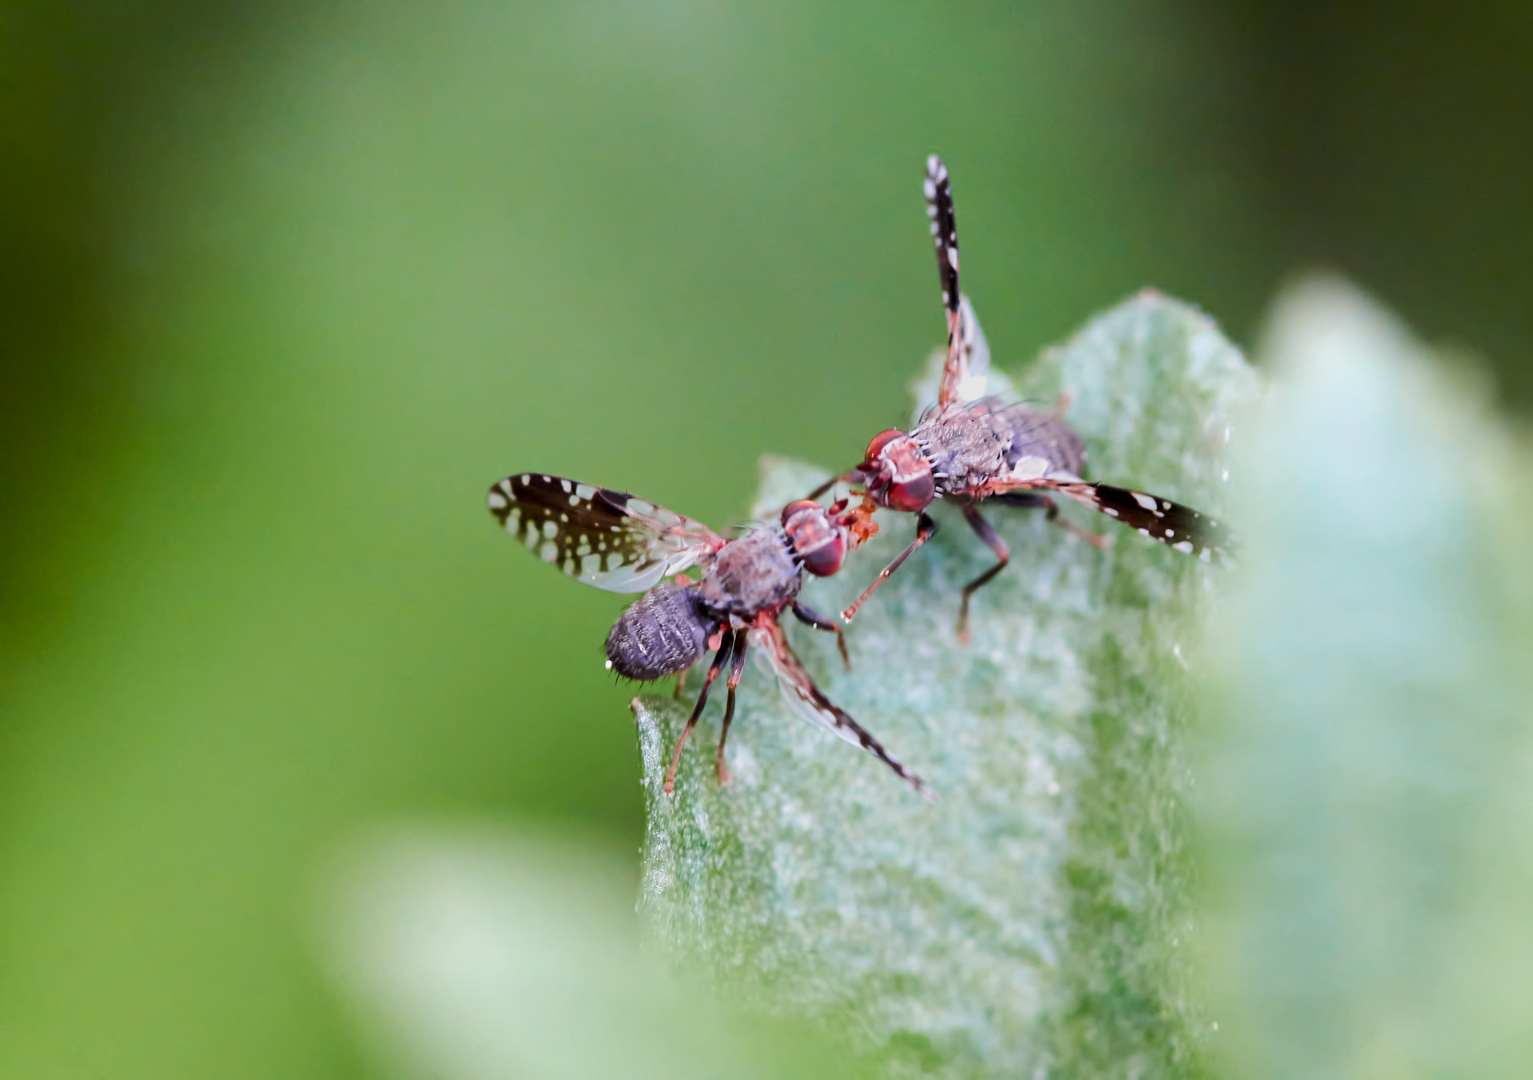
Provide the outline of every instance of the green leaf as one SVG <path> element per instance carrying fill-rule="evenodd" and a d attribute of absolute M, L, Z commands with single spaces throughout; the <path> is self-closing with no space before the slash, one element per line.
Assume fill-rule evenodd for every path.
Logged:
<path fill-rule="evenodd" d="M 940 804 L 928 806 L 873 758 L 793 718 L 764 669 L 746 675 L 728 749 L 734 780 L 721 790 L 711 771 L 720 705 L 714 703 L 685 755 L 674 798 L 659 787 L 687 709 L 663 696 L 635 698 L 648 801 L 643 912 L 668 948 L 761 1006 L 842 1026 L 893 1073 L 951 1076 L 1094 1075 L 1106 1069 L 1150 1078 L 1184 1072 L 1196 1049 L 1198 1022 L 1180 957 L 1188 917 L 1183 802 L 1188 780 L 1183 737 L 1193 711 L 1188 666 L 1195 663 L 1197 612 L 1223 574 L 1088 513 L 1064 512 L 1113 539 L 1101 553 L 1034 514 L 1000 507 L 986 512 L 1012 549 L 1013 564 L 975 597 L 970 647 L 954 638 L 960 588 L 994 560 L 951 507 L 938 505 L 942 531 L 897 573 L 848 629 L 853 671 L 843 674 L 828 636 L 795 626 L 794 643 L 824 690 L 940 792 Z M 1224 508 L 1228 435 L 1240 409 L 1258 395 L 1257 378 L 1208 318 L 1182 304 L 1145 293 L 1092 322 L 1066 347 L 1048 353 L 1017 382 L 1023 396 L 1047 404 L 1070 394 L 1068 418 L 1088 441 L 1091 475 L 1155 492 L 1217 514 Z M 880 514 L 881 534 L 836 578 L 810 584 L 805 600 L 827 614 L 842 608 L 913 535 L 911 517 Z M 807 492 L 826 472 L 784 462 L 767 462 L 757 514 Z"/>
<path fill-rule="evenodd" d="M 1294 290 L 1277 306 L 1268 353 L 1275 380 L 1272 408 L 1253 435 L 1239 521 L 1247 537 L 1245 568 L 1210 637 L 1220 643 L 1202 796 L 1213 1006 L 1228 1077 L 1526 1076 L 1533 1032 L 1533 945 L 1526 925 L 1533 859 L 1530 855 L 1529 704 L 1533 697 L 1533 469 L 1463 365 L 1445 366 L 1378 307 L 1342 283 L 1316 280 Z"/>
<path fill-rule="evenodd" d="M 352 846 L 328 877 L 321 939 L 327 961 L 383 1068 L 381 1075 L 449 1080 L 586 1080 L 609 1077 L 637 1080 L 811 1080 L 849 1080 L 861 1074 L 805 1026 L 744 1017 L 696 983 L 675 978 L 642 953 L 631 905 L 631 872 L 623 855 L 585 835 L 485 826 L 419 827 L 381 831 Z"/>

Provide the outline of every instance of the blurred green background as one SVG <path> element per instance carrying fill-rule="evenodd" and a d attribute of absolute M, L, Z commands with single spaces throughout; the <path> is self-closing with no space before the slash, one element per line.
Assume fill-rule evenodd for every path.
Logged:
<path fill-rule="evenodd" d="M 1351 274 L 1427 333 L 1486 353 L 1511 408 L 1532 406 L 1533 12 L 1522 4 L 1081 2 L 1023 5 L 708 3 L 201 5 L 6 2 L 0 16 L 0 910 L 0 1071 L 9 1076 L 369 1076 L 372 1070 L 314 960 L 310 921 L 315 878 L 346 839 L 376 821 L 472 815 L 576 823 L 636 847 L 640 805 L 628 695 L 601 670 L 601 640 L 621 601 L 565 583 L 500 535 L 482 504 L 487 484 L 511 470 L 542 469 L 637 492 L 721 527 L 741 518 L 764 450 L 840 465 L 904 411 L 905 381 L 942 331 L 919 188 L 923 155 L 940 150 L 954 172 L 967 281 L 1000 364 L 1015 366 L 1121 296 L 1148 283 L 1199 303 L 1247 342 L 1284 275 L 1317 262 Z"/>

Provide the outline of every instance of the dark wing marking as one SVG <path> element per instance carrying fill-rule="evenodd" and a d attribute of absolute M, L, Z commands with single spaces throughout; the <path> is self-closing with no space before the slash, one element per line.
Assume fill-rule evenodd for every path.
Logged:
<path fill-rule="evenodd" d="M 950 318 L 957 316 L 959 311 L 959 252 L 956 231 L 956 221 L 949 176 L 945 165 L 937 155 L 928 157 L 924 188 L 930 225 L 938 260 L 944 306 Z"/>
<path fill-rule="evenodd" d="M 1177 550 L 1206 562 L 1228 563 L 1233 561 L 1233 542 L 1227 529 L 1219 523 L 1195 510 L 1159 497 L 1110 485 L 1080 482 L 1039 485 L 1056 491 L 1116 519 L 1126 525 Z"/>
<path fill-rule="evenodd" d="M 936 802 L 935 792 L 919 777 L 909 771 L 888 753 L 881 743 L 848 714 L 833 703 L 820 691 L 789 646 L 783 629 L 775 620 L 763 619 L 751 630 L 751 638 L 768 658 L 776 674 L 782 695 L 794 712 L 810 723 L 827 730 L 844 740 L 873 754 L 928 801 Z"/>
<path fill-rule="evenodd" d="M 939 267 L 939 277 L 947 320 L 948 351 L 938 395 L 939 407 L 959 399 L 966 357 L 959 273 L 959 250 L 956 229 L 956 218 L 947 168 L 939 157 L 932 155 L 928 158 L 924 188 L 928 216 Z M 969 308 L 969 321 L 978 328 Z"/>
<path fill-rule="evenodd" d="M 530 473 L 507 477 L 492 486 L 487 497 L 490 510 L 508 532 L 521 538 L 529 550 L 578 580 L 613 592 L 644 592 L 665 577 L 710 558 L 726 542 L 703 524 L 633 496 L 563 478 Z"/>

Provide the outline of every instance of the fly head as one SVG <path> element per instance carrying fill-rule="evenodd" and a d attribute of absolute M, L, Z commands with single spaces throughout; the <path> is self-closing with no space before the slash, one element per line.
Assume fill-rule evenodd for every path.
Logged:
<path fill-rule="evenodd" d="M 931 503 L 935 496 L 935 482 L 931 463 L 921 445 L 908 433 L 895 428 L 879 434 L 870 442 L 860 469 L 867 492 L 877 505 L 903 512 L 918 513 Z"/>
<path fill-rule="evenodd" d="M 812 500 L 799 500 L 787 505 L 782 511 L 781 523 L 796 556 L 805 570 L 819 577 L 831 576 L 840 569 L 847 549 L 847 538 L 844 530 L 832 517 L 831 512 Z"/>

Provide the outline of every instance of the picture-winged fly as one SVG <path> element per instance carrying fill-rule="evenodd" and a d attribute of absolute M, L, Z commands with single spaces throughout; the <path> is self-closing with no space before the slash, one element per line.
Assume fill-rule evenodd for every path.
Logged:
<path fill-rule="evenodd" d="M 825 484 L 809 497 L 817 498 L 838 481 L 862 485 L 875 505 L 918 515 L 917 537 L 841 615 L 849 623 L 858 609 L 908 556 L 935 533 L 938 525 L 925 511 L 937 497 L 955 501 L 974 532 L 997 555 L 997 563 L 963 587 L 958 626 L 959 639 L 966 640 L 970 597 L 1005 567 L 1010 559 L 1008 547 L 979 511 L 981 501 L 1046 511 L 1049 518 L 1100 548 L 1106 541 L 1060 520 L 1051 494 L 1073 499 L 1183 553 L 1211 562 L 1224 561 L 1230 549 L 1226 529 L 1197 511 L 1157 496 L 1083 479 L 1086 452 L 1081 438 L 1054 412 L 983 395 L 990 354 L 969 301 L 959 289 L 959 250 L 949 174 L 936 155 L 928 159 L 925 191 L 947 320 L 948 346 L 935 406 L 925 410 L 912 430 L 887 430 L 872 438 L 859 467 Z"/>
<path fill-rule="evenodd" d="M 809 609 L 798 599 L 805 571 L 820 577 L 837 573 L 848 550 L 859 546 L 876 531 L 867 499 L 849 507 L 846 499 L 827 508 L 807 499 L 788 504 L 775 523 L 752 526 L 736 539 L 725 539 L 701 523 L 630 495 L 559 477 L 524 472 L 497 482 L 488 493 L 489 508 L 508 532 L 521 538 L 528 549 L 581 582 L 611 591 L 645 593 L 622 613 L 606 639 L 607 666 L 622 676 L 644 682 L 682 673 L 714 649 L 701 691 L 677 745 L 663 788 L 671 794 L 682 750 L 705 705 L 711 685 L 728 663 L 727 697 L 716 764 L 720 781 L 725 782 L 724 749 L 749 645 L 763 649 L 776 674 L 784 697 L 799 716 L 872 753 L 926 799 L 935 797 L 927 785 L 893 758 L 878 740 L 820 691 L 789 645 L 779 619 L 785 609 L 810 626 L 837 634 L 844 663 L 847 656 L 839 625 Z M 693 567 L 701 571 L 699 580 L 663 581 Z"/>

